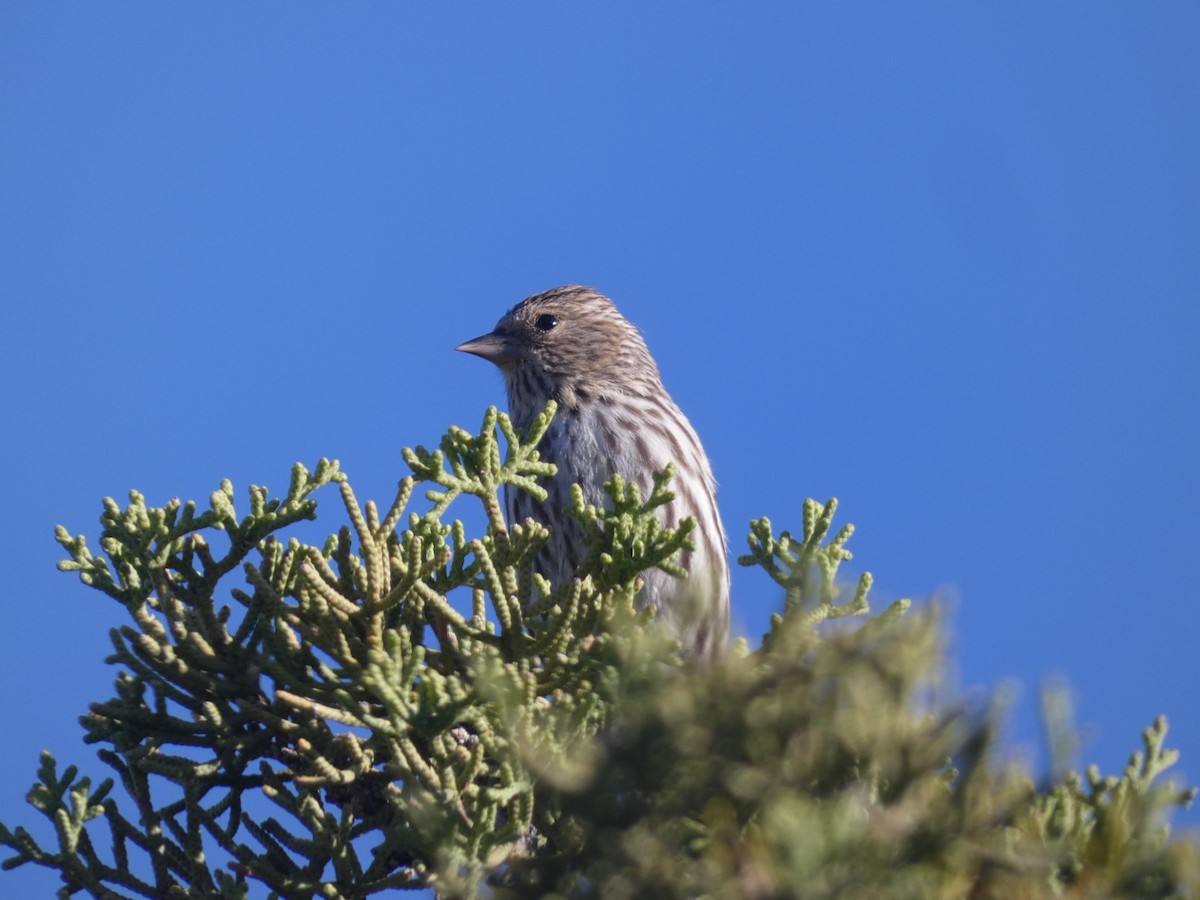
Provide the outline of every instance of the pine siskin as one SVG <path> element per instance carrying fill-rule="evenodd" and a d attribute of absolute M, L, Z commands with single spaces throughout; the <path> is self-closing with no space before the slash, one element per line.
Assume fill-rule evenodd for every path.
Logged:
<path fill-rule="evenodd" d="M 518 428 L 526 429 L 551 398 L 558 403 L 558 411 L 539 448 L 542 458 L 557 465 L 557 475 L 543 483 L 550 495 L 543 504 L 524 491 L 509 490 L 505 498 L 510 522 L 532 517 L 548 527 L 552 535 L 536 561 L 537 570 L 555 584 L 573 576 L 584 555 L 581 526 L 564 512 L 571 483 L 580 483 L 587 504 L 606 504 L 602 486 L 614 473 L 639 485 L 643 497 L 648 496 L 652 476 L 674 461 L 677 471 L 670 487 L 676 498 L 658 510 L 664 526 L 674 528 L 688 515 L 698 523 L 691 536 L 696 550 L 683 552 L 677 562 L 689 574 L 685 581 L 657 568 L 643 573 L 644 586 L 637 599 L 641 606 L 652 604 L 675 631 L 685 652 L 695 659 L 712 660 L 726 644 L 729 622 L 729 575 L 725 535 L 719 515 L 711 466 L 695 431 L 663 387 L 656 364 L 638 330 L 620 314 L 610 299 L 587 287 L 570 284 L 528 298 L 504 314 L 493 331 L 455 348 L 492 361 L 504 374 L 511 418 Z"/>

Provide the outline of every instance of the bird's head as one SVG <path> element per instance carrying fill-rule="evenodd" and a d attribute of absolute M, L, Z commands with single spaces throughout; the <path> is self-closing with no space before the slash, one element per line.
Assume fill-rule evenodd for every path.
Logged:
<path fill-rule="evenodd" d="M 619 313 L 611 300 L 590 288 L 569 284 L 527 298 L 506 313 L 491 332 L 461 344 L 455 349 L 482 357 L 496 364 L 504 374 L 511 406 L 542 405 L 551 398 L 568 409 L 609 393 L 629 393 L 660 386 L 658 370 L 638 330 Z"/>

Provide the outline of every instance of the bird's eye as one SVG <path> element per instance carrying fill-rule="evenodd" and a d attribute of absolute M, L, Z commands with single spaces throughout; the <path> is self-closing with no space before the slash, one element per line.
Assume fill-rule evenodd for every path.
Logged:
<path fill-rule="evenodd" d="M 540 331 L 546 332 L 556 327 L 558 323 L 558 319 L 554 315 L 548 314 L 542 314 L 535 321 L 535 327 Z"/>

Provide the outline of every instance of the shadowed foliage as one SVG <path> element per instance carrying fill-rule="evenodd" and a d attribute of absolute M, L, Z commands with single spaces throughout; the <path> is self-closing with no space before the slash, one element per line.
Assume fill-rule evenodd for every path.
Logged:
<path fill-rule="evenodd" d="M 82 718 L 86 739 L 116 776 L 98 785 L 45 755 L 29 800 L 52 824 L 52 840 L 0 825 L 0 842 L 13 851 L 4 868 L 37 863 L 60 873 L 63 897 L 362 897 L 399 888 L 432 887 L 440 896 L 717 897 L 1163 897 L 1200 895 L 1200 851 L 1194 841 L 1168 838 L 1167 814 L 1193 796 L 1158 777 L 1175 761 L 1159 719 L 1122 775 L 1070 774 L 1040 787 L 1020 768 L 998 762 L 995 713 L 943 696 L 938 675 L 943 654 L 935 612 L 910 612 L 905 600 L 871 616 L 869 575 L 844 594 L 836 575 L 853 529 L 831 530 L 836 503 L 806 502 L 799 536 L 754 521 L 742 564 L 762 568 L 782 594 L 781 608 L 754 650 L 743 642 L 711 667 L 687 663 L 648 611 L 635 607 L 640 571 L 672 567 L 694 524 L 665 530 L 654 512 L 670 499 L 670 470 L 655 479 L 649 497 L 617 478 L 607 485 L 608 508 L 573 504 L 591 548 L 576 577 L 551 586 L 532 569 L 548 534 L 536 521 L 505 522 L 501 494 L 506 484 L 535 493 L 550 468 L 534 450 L 555 412 L 552 404 L 523 435 L 493 409 L 476 435 L 452 428 L 437 449 L 404 451 L 411 472 L 386 510 L 358 501 L 335 461 L 295 469 L 283 498 L 252 486 L 247 510 L 239 514 L 228 482 L 201 509 L 192 502 L 153 507 L 134 491 L 125 505 L 105 500 L 99 549 L 59 528 L 66 569 L 125 608 L 126 622 L 112 630 L 115 691 Z M 349 523 L 316 548 L 287 533 L 316 514 L 315 491 L 338 489 Z M 487 526 L 472 538 L 461 520 L 444 521 L 454 502 L 479 501 Z"/>

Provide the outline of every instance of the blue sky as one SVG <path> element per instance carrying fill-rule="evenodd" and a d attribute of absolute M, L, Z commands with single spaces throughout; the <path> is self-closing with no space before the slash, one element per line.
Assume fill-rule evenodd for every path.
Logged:
<path fill-rule="evenodd" d="M 102 662 L 121 610 L 56 570 L 55 523 L 95 538 L 102 496 L 207 497 L 223 477 L 285 489 L 291 462 L 339 457 L 360 495 L 388 499 L 403 468 L 401 446 L 434 442 L 450 423 L 475 428 L 487 404 L 503 402 L 499 374 L 451 348 L 488 328 L 516 300 L 559 283 L 586 282 L 608 293 L 643 331 L 670 390 L 703 436 L 720 483 L 723 515 L 736 555 L 754 516 L 799 529 L 803 498 L 839 497 L 841 520 L 856 523 L 854 566 L 874 572 L 879 598 L 947 596 L 955 679 L 966 691 L 1021 685 L 1011 744 L 1037 755 L 1036 689 L 1058 675 L 1074 688 L 1086 762 L 1118 770 L 1155 714 L 1167 713 L 1185 774 L 1200 782 L 1200 662 L 1194 565 L 1200 540 L 1200 404 L 1200 8 L 1193 4 L 467 4 L 419 10 L 398 5 L 112 5 L 11 2 L 0 6 L 0 326 L 8 574 L 0 662 L 10 729 L 0 748 L 0 815 L 8 824 L 35 821 L 22 803 L 43 746 L 102 775 L 75 722 L 89 701 L 107 696 L 114 672 Z M 756 639 L 780 601 L 764 575 L 736 572 L 733 601 L 738 629 Z M 54 878 L 28 871 L 1 876 L 7 893 L 47 895 Z M 326 496 L 328 531 L 342 524 L 335 496 Z"/>

